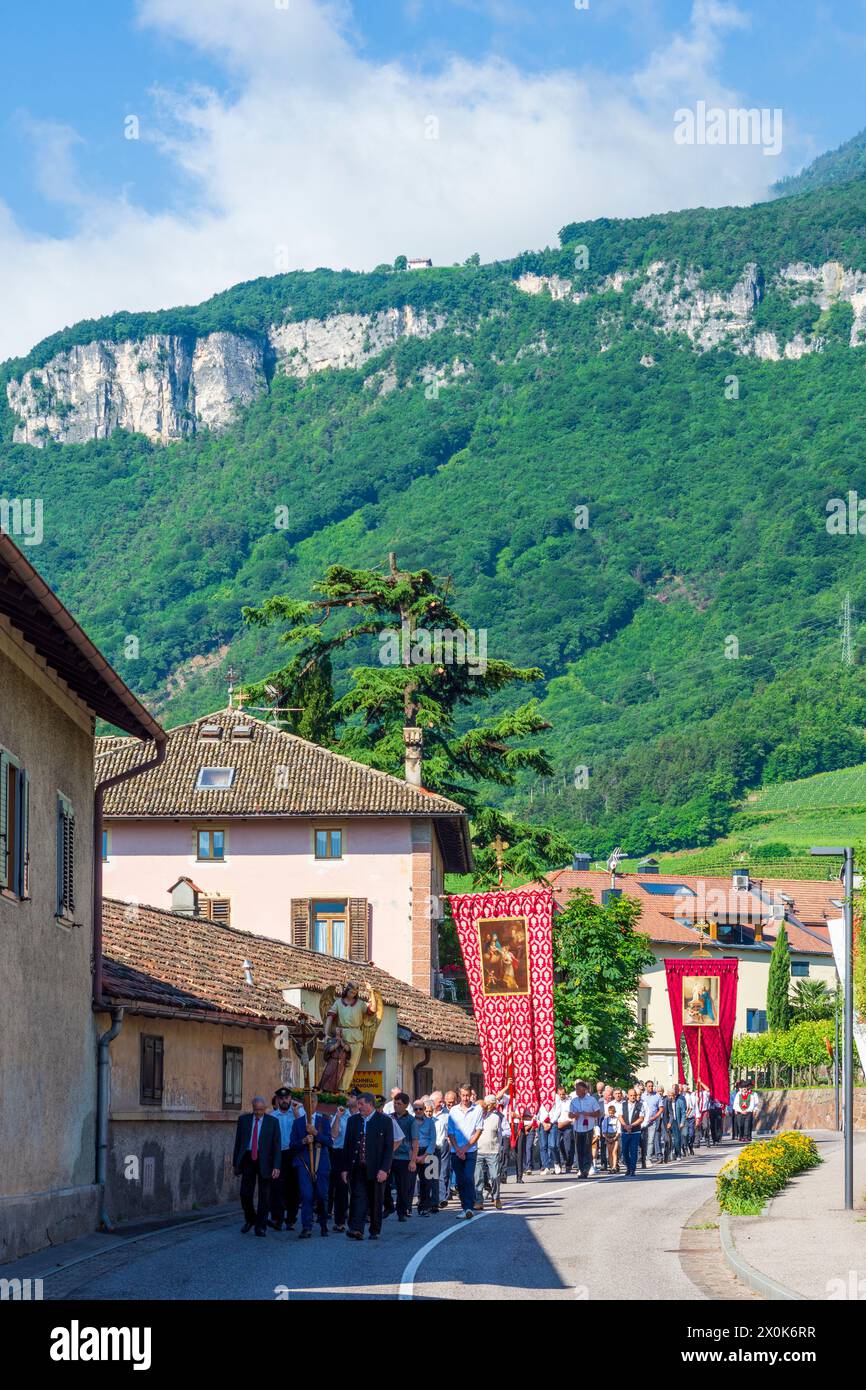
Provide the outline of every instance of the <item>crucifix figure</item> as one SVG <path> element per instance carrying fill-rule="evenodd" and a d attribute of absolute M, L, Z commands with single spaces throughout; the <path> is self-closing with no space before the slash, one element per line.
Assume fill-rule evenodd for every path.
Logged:
<path fill-rule="evenodd" d="M 498 883 L 500 890 L 503 885 L 503 875 L 504 853 L 509 847 L 509 842 L 503 840 L 498 832 L 493 842 L 498 873 Z"/>

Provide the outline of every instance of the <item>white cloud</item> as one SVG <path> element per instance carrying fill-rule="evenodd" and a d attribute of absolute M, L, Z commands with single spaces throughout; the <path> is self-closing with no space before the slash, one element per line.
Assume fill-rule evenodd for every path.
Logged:
<path fill-rule="evenodd" d="M 275 272 L 277 248 L 286 247 L 290 265 L 365 268 L 404 252 L 448 264 L 477 250 L 487 259 L 554 242 L 560 225 L 582 217 L 635 215 L 687 206 L 753 201 L 781 171 L 756 148 L 684 147 L 673 143 L 673 110 L 699 100 L 734 102 L 713 76 L 724 34 L 745 22 L 737 10 L 719 0 L 696 0 L 690 21 L 638 71 L 620 80 L 593 71 L 529 74 L 495 58 L 475 63 L 454 59 L 431 75 L 365 58 L 353 30 L 351 5 L 342 1 L 290 0 L 284 10 L 273 0 L 139 0 L 140 23 L 217 57 L 231 73 L 231 95 L 202 90 L 159 93 L 160 144 L 169 186 L 182 175 L 197 190 L 186 211 L 146 212 L 122 196 L 107 200 L 88 188 L 73 166 L 74 132 L 57 125 L 40 178 L 67 205 L 75 230 L 60 238 L 37 237 L 18 226 L 0 203 L 0 357 L 25 351 L 39 338 L 77 319 L 110 312 L 194 302 L 237 281 Z M 425 138 L 432 116 L 438 121 L 438 139 Z"/>

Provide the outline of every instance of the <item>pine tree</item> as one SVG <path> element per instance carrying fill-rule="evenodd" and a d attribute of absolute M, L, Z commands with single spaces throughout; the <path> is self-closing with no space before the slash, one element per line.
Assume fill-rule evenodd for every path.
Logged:
<path fill-rule="evenodd" d="M 306 685 L 318 674 L 320 701 L 330 686 L 331 655 L 352 644 L 378 645 L 378 664 L 354 667 L 349 690 L 329 706 L 329 743 L 343 754 L 395 775 L 403 776 L 406 752 L 404 729 L 419 729 L 423 738 L 423 787 L 459 801 L 472 816 L 477 878 L 491 878 L 494 872 L 493 841 L 508 842 L 503 858 L 503 871 L 531 878 L 570 858 L 571 844 L 555 831 L 520 822 L 483 804 L 481 785 L 513 786 L 521 768 L 551 776 L 552 767 L 545 751 L 530 740 L 548 727 L 534 699 L 481 721 L 471 722 L 465 717 L 470 707 L 515 684 L 536 682 L 544 672 L 487 656 L 479 637 L 452 606 L 449 581 L 440 582 L 429 571 L 401 572 L 392 554 L 386 568 L 365 570 L 332 565 L 313 589 L 320 597 L 304 601 L 276 595 L 257 608 L 244 608 L 244 621 L 255 626 L 287 625 L 279 640 L 294 652 L 290 660 L 278 671 L 245 690 L 245 699 L 273 699 L 277 705 L 304 705 Z M 320 705 L 319 729 L 327 725 Z"/>
<path fill-rule="evenodd" d="M 790 1021 L 791 1008 L 789 999 L 791 974 L 790 953 L 785 925 L 781 922 L 771 955 L 768 976 L 766 1009 L 768 1028 L 772 1030 L 784 1030 L 788 1028 Z"/>

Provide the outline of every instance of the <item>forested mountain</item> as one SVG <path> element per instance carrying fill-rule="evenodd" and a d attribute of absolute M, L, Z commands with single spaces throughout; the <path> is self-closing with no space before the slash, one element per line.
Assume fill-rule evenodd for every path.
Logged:
<path fill-rule="evenodd" d="M 594 854 L 619 841 L 631 852 L 707 843 L 728 828 L 732 804 L 746 788 L 865 761 L 866 697 L 855 613 L 866 612 L 866 538 L 846 524 L 828 528 L 828 502 L 866 488 L 862 446 L 866 396 L 866 179 L 856 179 L 761 205 L 568 225 L 558 246 L 491 265 L 282 275 L 236 287 L 197 307 L 75 324 L 1 369 L 0 497 L 44 499 L 44 541 L 27 552 L 129 683 L 173 723 L 224 703 L 229 661 L 243 681 L 263 677 L 278 661 L 273 633 L 242 629 L 240 608 L 280 591 L 304 597 L 327 563 L 374 566 L 396 549 L 401 564 L 452 576 L 455 608 L 488 635 L 488 652 L 546 672 L 539 690 L 559 778 L 521 785 L 509 803 L 524 814 L 557 823 Z M 844 660 L 838 620 L 847 593 L 855 614 L 851 662 Z"/>
<path fill-rule="evenodd" d="M 810 191 L 866 175 L 866 128 L 834 150 L 823 153 L 797 174 L 786 177 L 774 185 L 773 192 L 778 196 L 789 196 Z"/>

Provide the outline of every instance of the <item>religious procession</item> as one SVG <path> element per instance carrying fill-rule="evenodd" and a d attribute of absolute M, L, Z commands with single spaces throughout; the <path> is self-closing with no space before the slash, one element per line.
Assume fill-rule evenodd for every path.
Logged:
<path fill-rule="evenodd" d="M 382 1005 L 374 990 L 348 983 L 339 994 L 334 986 L 323 995 L 324 1047 L 321 1080 L 298 1094 L 281 1085 L 268 1102 L 260 1095 L 237 1123 L 233 1165 L 241 1180 L 242 1232 L 294 1231 L 300 1217 L 299 1239 L 310 1239 L 315 1224 L 323 1237 L 332 1230 L 354 1240 L 379 1239 L 385 1219 L 395 1213 L 398 1221 L 436 1216 L 455 1202 L 455 1219 L 469 1221 L 487 1205 L 502 1210 L 501 1189 L 510 1179 L 521 1185 L 533 1173 L 589 1179 L 598 1175 L 633 1177 L 640 1171 L 687 1160 L 700 1146 L 715 1147 L 729 1133 L 734 1143 L 750 1143 L 761 1100 L 748 1079 L 740 1080 L 724 1102 L 706 1084 L 662 1086 L 650 1078 L 625 1090 L 600 1080 L 558 1085 L 550 1103 L 518 1105 L 512 1084 L 480 1098 L 470 1085 L 413 1099 L 397 1085 L 388 1098 L 358 1089 L 353 1082 L 365 1047 L 376 1034 Z M 704 981 L 684 1000 L 684 1010 L 696 1013 L 712 1008 Z M 498 970 L 504 950 L 497 933 L 487 933 L 487 951 Z M 504 961 L 504 979 L 514 975 L 510 953 Z M 333 1091 L 344 1092 L 337 1102 L 322 1100 Z"/>

